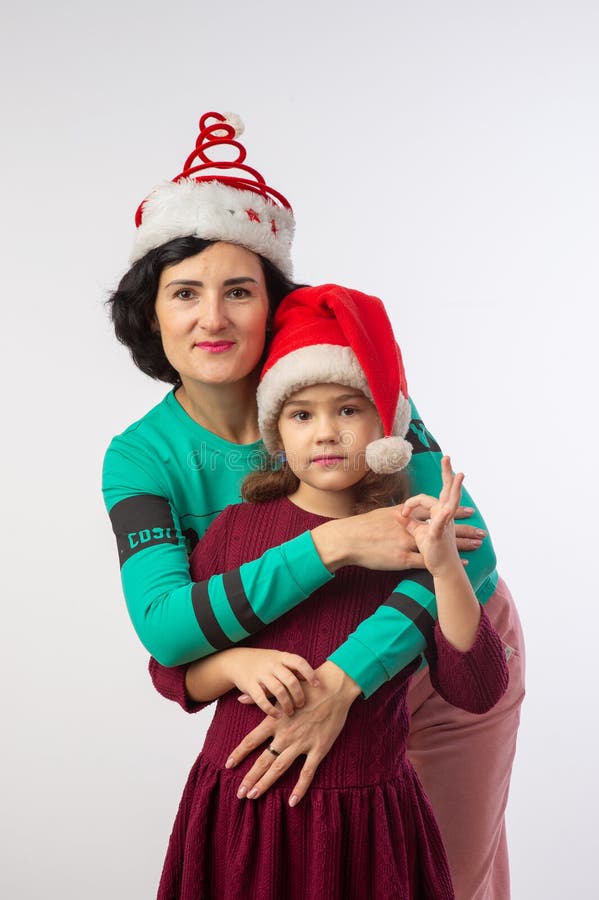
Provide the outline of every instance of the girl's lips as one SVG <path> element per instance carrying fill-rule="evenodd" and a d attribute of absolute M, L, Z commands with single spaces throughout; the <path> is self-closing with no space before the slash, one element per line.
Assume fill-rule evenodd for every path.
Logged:
<path fill-rule="evenodd" d="M 312 463 L 325 466 L 332 466 L 344 461 L 345 457 L 341 456 L 336 456 L 330 455 L 328 456 L 322 456 L 316 457 L 312 459 Z"/>
<path fill-rule="evenodd" d="M 194 345 L 196 348 L 201 349 L 210 353 L 219 353 L 224 352 L 234 346 L 234 342 L 230 341 L 216 341 L 214 342 L 199 342 Z"/>

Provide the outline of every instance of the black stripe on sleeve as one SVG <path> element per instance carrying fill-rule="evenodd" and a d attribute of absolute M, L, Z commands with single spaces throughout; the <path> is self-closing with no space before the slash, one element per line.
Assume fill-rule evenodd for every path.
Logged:
<path fill-rule="evenodd" d="M 192 603 L 198 624 L 208 642 L 217 650 L 222 650 L 234 646 L 234 642 L 230 640 L 219 624 L 212 608 L 208 590 L 208 581 L 204 581 L 195 583 L 192 589 Z"/>
<path fill-rule="evenodd" d="M 410 619 L 421 632 L 428 644 L 432 644 L 435 625 L 435 620 L 431 614 L 420 604 L 410 597 L 400 592 L 394 592 L 385 600 L 385 605 L 388 605 L 396 609 Z"/>
<path fill-rule="evenodd" d="M 223 586 L 230 604 L 231 608 L 241 625 L 249 634 L 253 634 L 265 627 L 265 623 L 256 615 L 250 604 L 243 585 L 239 569 L 236 569 L 223 574 Z"/>
<path fill-rule="evenodd" d="M 426 569 L 415 569 L 405 570 L 402 574 L 402 581 L 411 581 L 416 583 L 427 589 L 432 594 L 434 594 L 434 579 L 430 572 Z"/>
<path fill-rule="evenodd" d="M 421 419 L 412 419 L 409 426 L 408 431 L 405 436 L 405 440 L 411 444 L 413 454 L 425 452 L 441 452 L 441 448 L 426 427 Z"/>
<path fill-rule="evenodd" d="M 160 496 L 148 494 L 130 496 L 115 504 L 109 513 L 114 533 L 116 537 L 121 568 L 129 558 L 148 547 L 164 544 L 178 544 L 179 540 L 168 500 Z"/>

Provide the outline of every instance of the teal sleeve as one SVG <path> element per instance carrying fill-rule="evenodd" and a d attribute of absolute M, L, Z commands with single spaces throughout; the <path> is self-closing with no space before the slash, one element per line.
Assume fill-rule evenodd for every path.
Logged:
<path fill-rule="evenodd" d="M 309 531 L 265 552 L 263 556 L 236 569 L 201 582 L 192 583 L 185 543 L 178 517 L 152 473 L 152 465 L 144 467 L 143 460 L 134 463 L 110 448 L 105 459 L 103 477 L 104 496 L 119 548 L 122 584 L 130 617 L 140 639 L 150 654 L 166 667 L 180 665 L 233 645 L 294 607 L 332 577 L 320 559 Z"/>
<path fill-rule="evenodd" d="M 360 686 L 365 697 L 370 696 L 382 685 L 423 653 L 431 636 L 437 614 L 435 596 L 425 579 L 415 574 L 414 580 L 408 577 L 401 582 L 390 597 L 367 619 L 328 657 Z M 413 448 L 413 455 L 408 470 L 411 494 L 424 493 L 437 496 L 441 487 L 440 463 L 442 455 L 441 449 L 420 418 L 412 402 L 412 418 L 408 436 Z M 497 585 L 496 559 L 491 540 L 487 537 L 480 548 L 463 555 L 470 561 L 466 570 L 479 601 L 484 604 L 489 598 Z M 486 530 L 484 521 L 468 492 L 463 490 L 462 505 L 474 507 L 475 512 L 466 522 Z"/>

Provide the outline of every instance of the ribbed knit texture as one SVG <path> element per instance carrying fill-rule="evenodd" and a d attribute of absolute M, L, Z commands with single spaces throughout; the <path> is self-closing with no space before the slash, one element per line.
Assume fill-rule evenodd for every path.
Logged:
<path fill-rule="evenodd" d="M 201 753 L 189 776 L 172 833 L 158 896 L 160 900 L 346 900 L 421 898 L 447 900 L 454 896 L 440 835 L 431 808 L 405 752 L 409 723 L 406 703 L 407 681 L 417 662 L 382 687 L 367 701 L 357 700 L 351 708 L 343 731 L 318 769 L 306 798 L 292 810 L 287 803 L 303 762 L 302 758 L 261 798 L 252 802 L 235 798 L 239 783 L 263 748 L 255 752 L 235 770 L 223 769 L 229 753 L 264 716 L 259 709 L 238 704 L 235 691 L 220 699 Z M 400 573 L 377 573 L 352 566 L 339 571 L 334 580 L 248 641 L 251 646 L 286 650 L 301 654 L 316 667 L 393 591 Z M 192 575 L 196 581 L 258 556 L 266 549 L 326 520 L 301 510 L 287 500 L 258 505 L 244 504 L 228 508 L 209 530 L 192 558 Z M 429 662 L 445 698 L 457 700 L 472 710 L 483 711 L 504 692 L 507 675 L 500 640 L 483 612 L 475 646 L 466 654 L 459 653 L 438 634 Z M 151 671 L 157 690 L 192 711 L 201 707 L 184 696 L 185 666 L 168 670 L 152 662 Z"/>

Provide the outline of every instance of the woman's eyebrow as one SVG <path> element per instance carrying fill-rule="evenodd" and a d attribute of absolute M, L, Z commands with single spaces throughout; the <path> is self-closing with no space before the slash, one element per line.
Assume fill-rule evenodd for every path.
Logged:
<path fill-rule="evenodd" d="M 257 280 L 249 276 L 240 276 L 223 281 L 223 286 L 229 286 L 238 285 L 249 282 L 257 284 Z M 200 281 L 191 279 L 176 279 L 165 285 L 165 288 L 177 285 L 183 285 L 199 287 L 203 287 L 204 283 Z"/>
<path fill-rule="evenodd" d="M 246 276 L 239 277 L 228 279 L 223 282 L 223 286 L 229 286 L 241 284 L 249 282 L 255 284 L 259 283 L 253 277 Z"/>

